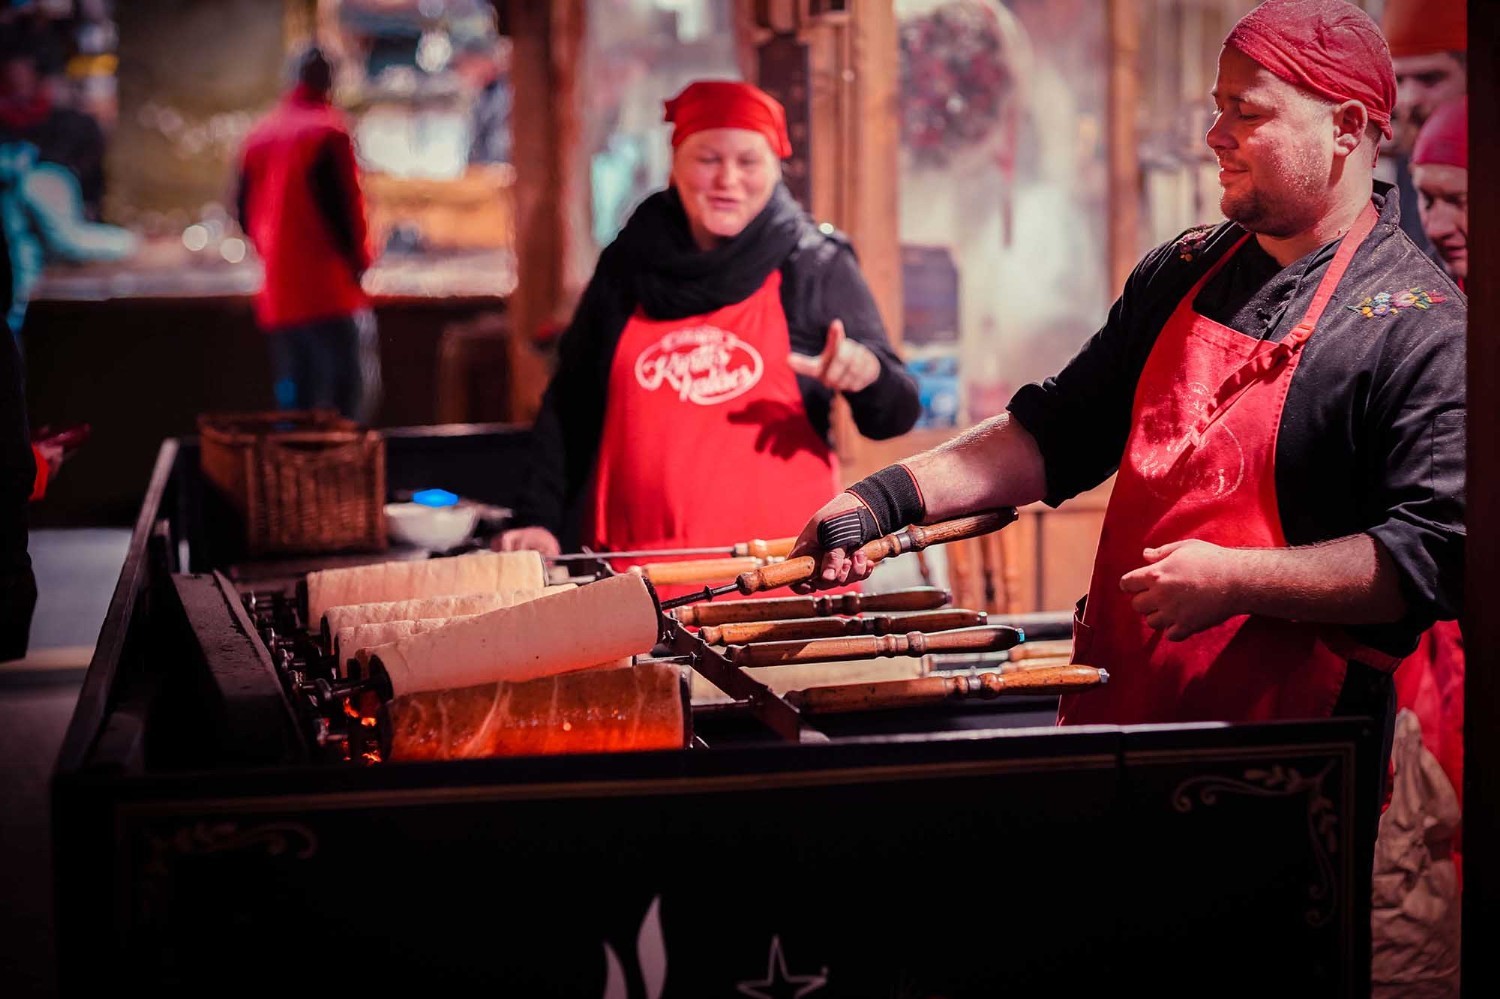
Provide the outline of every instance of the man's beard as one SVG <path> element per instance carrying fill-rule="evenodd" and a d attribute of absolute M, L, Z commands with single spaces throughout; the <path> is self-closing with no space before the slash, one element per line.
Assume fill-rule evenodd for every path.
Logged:
<path fill-rule="evenodd" d="M 1221 197 L 1220 208 L 1225 217 L 1237 223 L 1250 232 L 1280 238 L 1291 236 L 1305 228 L 1289 217 L 1287 210 L 1258 190 L 1231 195 L 1225 191 Z"/>
<path fill-rule="evenodd" d="M 1252 232 L 1276 238 L 1286 238 L 1305 231 L 1318 220 L 1322 189 L 1315 176 L 1315 168 L 1291 174 L 1292 186 L 1274 193 L 1255 185 L 1233 194 L 1226 190 L 1221 193 L 1220 209 L 1224 216 Z"/>

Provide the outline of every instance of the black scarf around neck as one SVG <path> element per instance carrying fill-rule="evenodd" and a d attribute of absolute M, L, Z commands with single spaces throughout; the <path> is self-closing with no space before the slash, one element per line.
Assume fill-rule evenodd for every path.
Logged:
<path fill-rule="evenodd" d="M 783 184 L 778 184 L 765 208 L 738 235 L 705 252 L 693 240 L 682 203 L 674 187 L 649 196 L 633 214 L 616 242 L 623 262 L 630 268 L 629 284 L 643 310 L 650 318 L 668 320 L 704 314 L 743 300 L 758 290 L 772 271 L 783 265 L 810 222 Z"/>

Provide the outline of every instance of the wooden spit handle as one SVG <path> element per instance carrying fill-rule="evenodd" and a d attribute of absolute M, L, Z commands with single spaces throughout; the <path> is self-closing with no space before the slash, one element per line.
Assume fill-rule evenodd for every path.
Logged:
<path fill-rule="evenodd" d="M 994 672 L 940 676 L 859 684 L 814 687 L 788 693 L 787 698 L 798 710 L 811 714 L 831 714 L 937 705 L 947 700 L 986 699 L 1013 694 L 1035 695 L 1071 693 L 1107 683 L 1107 671 L 1088 666 L 1071 664 L 1002 674 Z"/>
<path fill-rule="evenodd" d="M 749 541 L 736 543 L 733 547 L 733 555 L 739 557 L 752 557 L 761 559 L 776 558 L 785 558 L 795 546 L 796 536 L 783 538 L 770 540 L 754 539 Z"/>
<path fill-rule="evenodd" d="M 1073 643 L 1070 639 L 1066 640 L 1028 641 L 1009 650 L 1007 658 L 1012 662 L 1041 658 L 1054 658 L 1060 656 L 1072 657 Z"/>
<path fill-rule="evenodd" d="M 1008 674 L 1017 671 L 1039 669 L 1071 664 L 1073 656 L 1069 655 L 1046 656 L 1004 663 L 1000 668 L 1000 672 Z"/>
<path fill-rule="evenodd" d="M 703 585 L 727 582 L 746 572 L 757 570 L 763 564 L 759 558 L 745 556 L 735 558 L 701 559 L 647 563 L 631 567 L 630 571 L 645 575 L 654 585 Z"/>
<path fill-rule="evenodd" d="M 698 634 L 702 640 L 711 644 L 735 644 L 802 639 L 815 639 L 857 635 L 882 635 L 917 631 L 930 633 L 985 625 L 987 618 L 985 612 L 962 609 L 951 609 L 902 615 L 877 615 L 852 618 L 824 617 L 756 622 L 745 622 L 703 627 Z"/>
<path fill-rule="evenodd" d="M 867 543 L 860 549 L 872 563 L 911 551 L 920 551 L 930 546 L 980 536 L 1004 527 L 1017 518 L 1014 509 L 1004 509 L 952 520 L 929 526 L 913 526 Z M 819 561 L 815 556 L 798 556 L 773 565 L 751 570 L 741 574 L 737 581 L 740 591 L 748 595 L 805 581 L 812 578 Z"/>
<path fill-rule="evenodd" d="M 734 622 L 783 620 L 880 611 L 904 612 L 929 610 L 943 607 L 951 601 L 951 594 L 947 590 L 931 587 L 915 587 L 878 594 L 849 593 L 812 596 L 726 601 L 692 604 L 677 608 L 671 612 L 682 624 L 699 627 Z"/>
<path fill-rule="evenodd" d="M 1014 629 L 999 627 L 979 627 L 929 634 L 914 631 L 903 635 L 865 636 L 813 640 L 769 642 L 732 646 L 727 649 L 727 656 L 736 667 L 751 667 L 847 660 L 903 655 L 920 656 L 928 653 L 1001 651 L 1017 645 L 1022 636 Z"/>

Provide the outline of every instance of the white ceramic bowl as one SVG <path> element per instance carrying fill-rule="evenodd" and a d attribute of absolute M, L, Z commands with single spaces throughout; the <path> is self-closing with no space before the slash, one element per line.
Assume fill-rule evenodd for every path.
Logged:
<path fill-rule="evenodd" d="M 386 504 L 387 532 L 392 541 L 407 544 L 437 552 L 448 551 L 464 543 L 474 531 L 480 510 L 476 504 L 461 502 L 453 506 L 435 507 L 407 502 Z"/>

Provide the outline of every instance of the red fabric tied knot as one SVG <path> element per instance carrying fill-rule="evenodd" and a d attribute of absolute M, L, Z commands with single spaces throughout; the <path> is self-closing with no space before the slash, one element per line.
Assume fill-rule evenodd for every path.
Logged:
<path fill-rule="evenodd" d="M 698 81 L 689 85 L 675 97 L 666 102 L 664 120 L 674 125 L 671 143 L 675 151 L 688 136 L 703 130 L 719 128 L 736 128 L 760 133 L 766 138 L 774 154 L 781 160 L 792 156 L 784 107 L 767 93 L 752 85 L 736 81 Z"/>
<path fill-rule="evenodd" d="M 1228 34 L 1223 45 L 1237 49 L 1279 78 L 1334 105 L 1349 100 L 1358 100 L 1386 138 L 1391 138 L 1391 113 L 1396 101 L 1396 81 L 1389 48 L 1377 24 L 1367 14 L 1346 0 L 1267 0 L 1246 14 Z"/>

